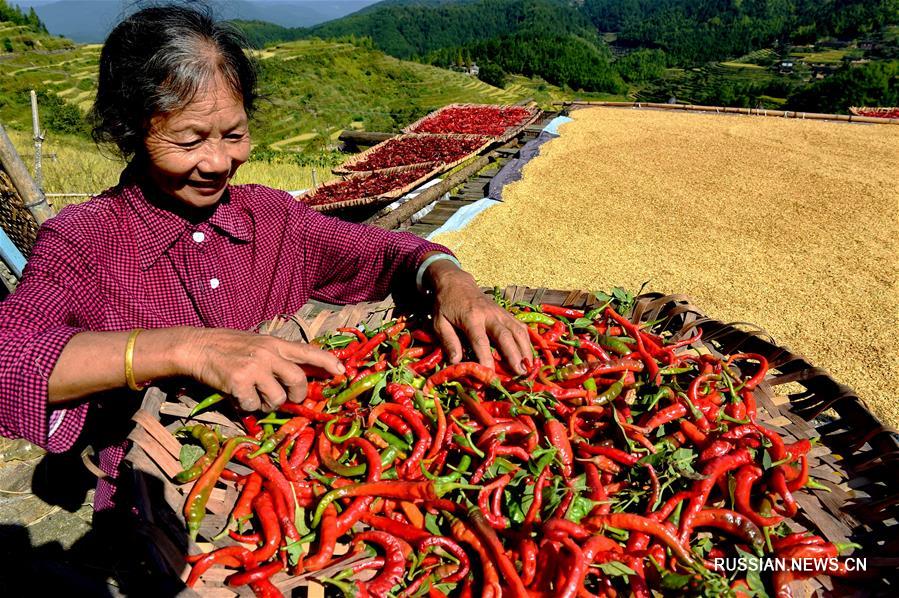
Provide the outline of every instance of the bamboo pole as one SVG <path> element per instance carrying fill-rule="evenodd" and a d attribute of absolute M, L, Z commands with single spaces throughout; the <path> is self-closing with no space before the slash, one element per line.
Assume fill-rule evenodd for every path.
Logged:
<path fill-rule="evenodd" d="M 587 101 L 570 101 L 554 102 L 553 105 L 568 107 L 575 106 L 653 108 L 669 110 L 695 111 L 751 115 L 756 116 L 771 116 L 789 118 L 817 120 L 829 120 L 855 123 L 884 124 L 899 125 L 899 119 L 893 118 L 863 117 L 865 116 L 790 111 L 772 110 L 753 108 L 745 108 L 706 106 L 687 104 L 668 104 L 649 102 Z"/>
<path fill-rule="evenodd" d="M 13 183 L 17 191 L 22 198 L 26 207 L 39 225 L 54 215 L 54 211 L 47 201 L 45 196 L 29 173 L 2 125 L 0 125 L 0 163 Z"/>
<path fill-rule="evenodd" d="M 38 188 L 43 188 L 42 171 L 42 143 L 44 138 L 41 132 L 38 111 L 38 105 L 36 93 L 33 89 L 30 93 L 32 115 L 33 137 L 35 149 L 34 158 L 34 179 Z"/>
<path fill-rule="evenodd" d="M 487 155 L 478 158 L 457 172 L 449 176 L 441 182 L 423 191 L 418 195 L 404 203 L 392 211 L 380 218 L 373 218 L 365 223 L 389 230 L 397 227 L 410 218 L 420 210 L 475 174 L 491 162 L 491 157 Z"/>

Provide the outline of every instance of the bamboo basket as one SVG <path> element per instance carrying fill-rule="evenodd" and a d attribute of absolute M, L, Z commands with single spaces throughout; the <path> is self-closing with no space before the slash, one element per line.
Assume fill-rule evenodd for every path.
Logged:
<path fill-rule="evenodd" d="M 526 127 L 531 124 L 538 118 L 541 112 L 538 108 L 509 105 L 476 104 L 462 103 L 454 103 L 445 106 L 425 116 L 401 130 L 405 133 L 419 133 L 416 129 L 429 119 L 448 109 L 454 108 L 477 107 L 504 108 L 525 108 L 531 115 L 518 125 L 507 128 L 505 132 L 492 138 L 494 143 L 503 143 L 511 139 L 517 135 Z"/>
<path fill-rule="evenodd" d="M 412 133 L 397 136 L 382 142 L 358 154 L 347 160 L 341 165 L 332 169 L 332 173 L 339 175 L 348 175 L 383 171 L 388 169 L 360 170 L 352 170 L 353 166 L 364 161 L 375 153 L 382 151 L 397 140 L 420 138 L 454 139 L 465 140 L 479 140 L 483 141 L 480 146 L 458 159 L 451 162 L 436 161 L 432 162 L 420 162 L 399 166 L 403 167 L 410 167 L 432 165 L 441 172 L 451 169 L 471 156 L 480 153 L 494 142 L 494 138 L 489 136 Z"/>
<path fill-rule="evenodd" d="M 369 206 L 385 204 L 405 194 L 419 186 L 434 176 L 440 171 L 437 167 L 433 167 L 415 180 L 407 184 L 376 196 L 364 197 L 318 205 L 309 205 L 310 208 L 320 212 L 327 213 L 350 207 Z M 346 180 L 374 175 L 386 175 L 404 172 L 427 165 L 417 164 L 380 170 L 375 172 L 354 173 L 339 180 L 324 184 L 319 189 L 336 185 Z M 296 198 L 300 201 L 305 201 L 313 196 L 317 190 L 310 190 Z"/>
<path fill-rule="evenodd" d="M 5 171 L 0 167 L 0 225 L 10 239 L 26 258 L 29 256 L 37 235 L 38 226 L 34 218 L 28 210 Z"/>
<path fill-rule="evenodd" d="M 857 554 L 866 557 L 869 571 L 877 567 L 876 577 L 864 581 L 864 587 L 843 585 L 839 580 L 820 578 L 797 583 L 806 594 L 831 595 L 895 595 L 899 564 L 899 440 L 893 430 L 884 426 L 850 388 L 836 382 L 823 370 L 812 365 L 805 358 L 777 345 L 762 329 L 743 323 L 725 323 L 704 314 L 683 295 L 646 294 L 639 297 L 630 318 L 635 322 L 658 321 L 678 339 L 692 337 L 699 326 L 703 331 L 701 346 L 719 357 L 740 352 L 760 353 L 768 359 L 771 370 L 755 392 L 761 420 L 785 437 L 785 442 L 814 437 L 820 442 L 810 453 L 810 475 L 829 488 L 830 492 L 806 489 L 795 495 L 801 511 L 790 523 L 794 531 L 811 530 L 832 542 L 856 542 L 863 547 Z M 149 389 L 135 418 L 136 426 L 130 438 L 134 442 L 126 458 L 134 473 L 139 509 L 149 524 L 161 572 L 186 579 L 188 571 L 183 555 L 198 552 L 202 547 L 188 539 L 180 512 L 191 484 L 176 486 L 170 479 L 181 469 L 178 460 L 181 445 L 172 433 L 187 422 L 187 415 L 196 401 L 187 395 Z M 395 305 L 390 301 L 350 305 L 334 310 L 308 304 L 293 315 L 278 317 L 260 326 L 257 331 L 286 339 L 307 341 L 324 332 L 361 323 L 372 327 L 395 316 Z M 511 301 L 545 302 L 581 308 L 596 303 L 591 294 L 581 291 L 563 291 L 512 286 L 504 289 L 504 297 Z M 214 489 L 200 535 L 207 539 L 222 528 L 238 494 L 232 484 L 225 483 Z M 271 580 L 285 593 L 299 587 L 308 597 L 323 596 L 324 589 L 315 579 L 335 573 L 335 567 L 292 579 L 282 572 Z M 224 585 L 225 570 L 213 568 L 201 578 L 202 587 L 182 592 L 179 596 L 234 596 L 237 591 Z M 242 433 L 240 426 L 216 411 L 199 414 L 194 420 L 219 425 L 226 436 Z M 229 467 L 242 475 L 250 470 L 233 463 Z M 216 546 L 233 543 L 227 538 Z"/>

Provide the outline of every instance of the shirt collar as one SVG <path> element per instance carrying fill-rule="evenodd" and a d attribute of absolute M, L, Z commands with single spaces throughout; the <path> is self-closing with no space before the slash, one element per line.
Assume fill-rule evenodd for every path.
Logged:
<path fill-rule="evenodd" d="M 148 199 L 140 185 L 133 181 L 124 186 L 124 195 L 141 224 L 134 228 L 138 248 L 141 269 L 145 270 L 152 266 L 163 253 L 169 249 L 184 233 L 196 225 L 179 215 L 165 209 Z M 230 185 L 212 215 L 206 222 L 239 242 L 248 242 L 251 238 L 251 228 L 248 215 L 236 205 L 232 198 L 232 189 Z"/>

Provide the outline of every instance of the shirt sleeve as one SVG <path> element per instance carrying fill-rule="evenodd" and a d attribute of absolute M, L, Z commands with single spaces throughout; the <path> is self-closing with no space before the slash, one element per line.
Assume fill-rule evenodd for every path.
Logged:
<path fill-rule="evenodd" d="M 453 255 L 448 248 L 427 241 L 410 233 L 393 232 L 361 224 L 349 222 L 320 214 L 299 201 L 294 201 L 291 211 L 292 228 L 313 282 L 312 298 L 338 304 L 344 304 L 383 299 L 390 292 L 408 294 L 415 291 L 416 270 L 426 253 L 437 251 Z"/>
<path fill-rule="evenodd" d="M 84 288 L 87 271 L 76 249 L 55 230 L 43 226 L 17 290 L 0 303 L 0 435 L 12 438 L 23 438 L 52 452 L 62 452 L 71 447 L 78 438 L 89 406 L 83 403 L 71 408 L 50 408 L 48 401 L 48 383 L 50 375 L 64 347 L 73 336 L 82 331 L 77 322 L 75 288 Z"/>

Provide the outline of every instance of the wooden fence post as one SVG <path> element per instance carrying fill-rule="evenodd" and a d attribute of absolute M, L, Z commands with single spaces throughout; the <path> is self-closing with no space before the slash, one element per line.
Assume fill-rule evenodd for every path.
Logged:
<path fill-rule="evenodd" d="M 13 183 L 17 191 L 22 198 L 26 207 L 39 225 L 54 215 L 54 211 L 47 201 L 46 197 L 30 175 L 2 125 L 0 125 L 0 163 Z"/>

